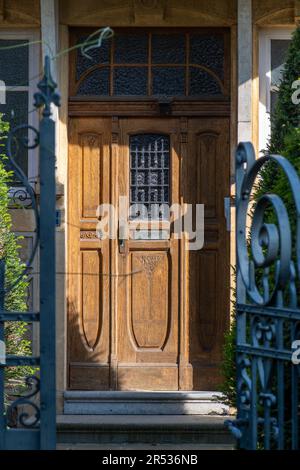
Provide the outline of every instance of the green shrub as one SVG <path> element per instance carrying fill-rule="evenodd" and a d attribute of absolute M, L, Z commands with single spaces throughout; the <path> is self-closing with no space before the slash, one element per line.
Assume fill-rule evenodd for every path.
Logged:
<path fill-rule="evenodd" d="M 220 391 L 223 394 L 224 398 L 222 401 L 229 406 L 235 408 L 237 403 L 236 384 L 236 362 L 235 358 L 236 354 L 236 321 L 235 316 L 232 320 L 229 331 L 225 333 L 225 337 L 223 349 L 223 360 L 221 366 L 221 371 L 223 379 L 223 383 L 221 384 Z"/>
<path fill-rule="evenodd" d="M 7 157 L 4 153 L 5 140 L 8 130 L 8 125 L 0 114 L 0 133 L 1 137 L 0 162 L 0 256 L 5 260 L 6 270 L 5 287 L 8 288 L 17 280 L 24 270 L 24 265 L 20 259 L 20 243 L 21 237 L 17 237 L 12 231 L 12 220 L 9 211 L 9 195 L 8 190 L 11 183 L 13 174 L 6 168 Z M 7 322 L 5 325 L 5 332 L 6 354 L 21 355 L 31 355 L 31 345 L 28 325 L 23 322 Z M 5 309 L 8 311 L 26 311 L 27 307 L 26 303 L 27 297 L 28 283 L 25 277 L 5 296 Z M 35 371 L 30 367 L 11 367 L 6 369 L 6 384 L 10 390 L 15 388 L 22 384 L 24 377 L 33 373 Z"/>

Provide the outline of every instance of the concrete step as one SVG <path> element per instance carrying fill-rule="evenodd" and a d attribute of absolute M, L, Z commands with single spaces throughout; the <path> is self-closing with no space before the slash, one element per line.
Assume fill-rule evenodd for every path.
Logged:
<path fill-rule="evenodd" d="M 217 392 L 171 391 L 148 392 L 142 391 L 66 391 L 64 394 L 64 414 L 77 415 L 155 415 L 218 415 L 227 415 L 229 411 L 228 406 L 222 403 L 222 395 Z"/>
<path fill-rule="evenodd" d="M 165 449 L 166 447 L 181 450 L 188 449 L 195 445 L 195 449 L 234 449 L 235 442 L 231 435 L 225 427 L 223 422 L 229 417 L 194 415 L 151 415 L 99 415 L 95 416 L 89 415 L 59 415 L 57 419 L 58 433 L 58 448 L 89 448 L 108 449 L 112 448 L 119 449 L 139 448 L 150 449 Z"/>
<path fill-rule="evenodd" d="M 103 450 L 118 451 L 123 450 L 127 451 L 134 450 L 149 451 L 153 452 L 160 451 L 166 451 L 170 450 L 179 452 L 193 450 L 195 451 L 208 450 L 214 451 L 219 450 L 235 450 L 232 444 L 188 444 L 166 444 L 162 445 L 152 444 L 128 444 L 123 444 L 57 444 L 57 450 L 99 450 L 97 451 Z"/>

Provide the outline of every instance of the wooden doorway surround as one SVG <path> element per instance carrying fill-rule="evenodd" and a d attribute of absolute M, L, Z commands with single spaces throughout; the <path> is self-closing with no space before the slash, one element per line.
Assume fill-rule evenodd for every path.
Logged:
<path fill-rule="evenodd" d="M 219 368 L 225 331 L 229 324 L 230 238 L 224 212 L 224 198 L 230 195 L 230 64 L 229 29 L 178 28 L 170 40 L 174 30 L 143 28 L 143 39 L 123 39 L 135 33 L 134 29 L 120 29 L 106 51 L 92 51 L 92 62 L 73 51 L 70 60 L 68 233 L 68 388 L 79 390 L 215 390 L 220 382 Z M 171 228 L 164 239 L 149 239 L 144 235 L 121 244 L 119 239 L 108 240 L 97 237 L 97 207 L 105 202 L 118 206 L 119 196 L 127 196 L 134 203 L 141 193 L 149 201 L 154 193 L 160 201 L 182 204 L 205 204 L 205 246 L 199 251 L 186 251 L 186 240 L 177 240 Z M 75 29 L 71 32 L 71 46 L 88 36 L 92 31 Z M 166 44 L 177 40 L 179 59 Z M 129 45 L 136 45 L 140 57 L 133 61 Z M 155 45 L 163 49 L 167 62 L 153 52 Z M 140 95 L 124 95 L 124 90 L 134 91 Z M 164 95 L 155 94 L 161 85 Z M 172 89 L 179 95 L 166 96 Z"/>

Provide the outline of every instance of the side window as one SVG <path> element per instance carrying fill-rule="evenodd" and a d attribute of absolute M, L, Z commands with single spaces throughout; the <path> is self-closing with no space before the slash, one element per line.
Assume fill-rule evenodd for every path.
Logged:
<path fill-rule="evenodd" d="M 271 114 L 274 110 L 277 99 L 277 93 L 280 82 L 281 81 L 282 73 L 284 67 L 285 59 L 289 45 L 291 41 L 287 39 L 271 39 L 271 76 L 270 99 L 270 112 Z"/>
<path fill-rule="evenodd" d="M 0 32 L 0 62 L 1 66 L 0 75 L 0 79 L 5 88 L 0 103 L 0 113 L 3 114 L 3 120 L 9 122 L 11 128 L 24 124 L 34 125 L 36 120 L 36 113 L 33 109 L 33 92 L 38 78 L 37 53 L 37 46 L 30 44 L 37 39 L 36 35 L 32 33 L 26 33 Z M 15 151 L 15 160 L 29 178 L 30 181 L 36 181 L 37 177 L 36 156 L 34 152 L 19 147 Z"/>
<path fill-rule="evenodd" d="M 267 148 L 271 133 L 271 128 L 270 117 L 275 108 L 278 89 L 280 82 L 287 52 L 291 39 L 292 29 L 286 30 L 276 29 L 261 30 L 259 42 L 259 150 L 262 151 Z"/>

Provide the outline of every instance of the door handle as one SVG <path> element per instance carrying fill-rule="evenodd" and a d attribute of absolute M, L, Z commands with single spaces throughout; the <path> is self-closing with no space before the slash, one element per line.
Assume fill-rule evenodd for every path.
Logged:
<path fill-rule="evenodd" d="M 231 208 L 230 197 L 225 197 L 224 200 L 224 214 L 226 221 L 226 229 L 229 233 L 231 230 Z"/>
<path fill-rule="evenodd" d="M 118 234 L 119 248 L 119 252 L 123 254 L 126 252 L 126 242 L 128 238 L 128 229 L 127 222 L 125 221 L 120 220 L 119 223 Z"/>

